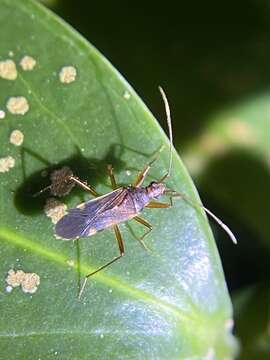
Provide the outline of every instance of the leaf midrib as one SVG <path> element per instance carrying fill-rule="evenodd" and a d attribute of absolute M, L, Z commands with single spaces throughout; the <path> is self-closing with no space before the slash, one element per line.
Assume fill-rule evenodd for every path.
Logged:
<path fill-rule="evenodd" d="M 123 334 L 127 335 L 127 333 L 131 335 L 139 335 L 143 334 L 144 336 L 149 334 L 153 335 L 162 334 L 167 334 L 166 330 L 162 331 L 157 331 L 157 329 L 150 331 L 148 328 L 147 332 L 143 331 L 129 331 L 125 330 L 123 331 L 103 329 L 93 330 L 86 331 L 84 330 L 63 329 L 63 330 L 56 331 L 54 330 L 49 332 L 45 331 L 35 331 L 23 333 L 0 333 L 0 338 L 18 338 L 22 337 L 55 336 L 89 336 L 89 335 L 93 336 L 108 335 Z"/>
<path fill-rule="evenodd" d="M 151 303 L 166 311 L 168 311 L 181 321 L 196 321 L 198 317 L 192 316 L 190 312 L 186 312 L 174 305 L 168 303 L 140 289 L 132 287 L 118 278 L 116 277 L 108 276 L 104 273 L 100 273 L 95 276 L 96 280 L 105 285 L 115 289 L 137 300 L 139 299 L 146 302 Z M 27 249 L 59 264 L 66 266 L 66 260 L 65 256 L 40 245 L 33 240 L 16 233 L 8 228 L 0 227 L 0 238 L 8 242 Z M 80 268 L 83 273 L 91 273 L 94 269 L 88 265 L 81 263 Z M 77 272 L 76 265 L 72 269 Z"/>

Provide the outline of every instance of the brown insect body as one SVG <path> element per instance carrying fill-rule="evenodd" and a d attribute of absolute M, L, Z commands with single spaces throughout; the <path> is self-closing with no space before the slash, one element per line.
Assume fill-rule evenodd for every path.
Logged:
<path fill-rule="evenodd" d="M 95 229 L 98 231 L 101 231 L 114 225 L 130 220 L 139 214 L 151 200 L 156 199 L 163 195 L 165 188 L 164 184 L 159 184 L 155 182 L 151 182 L 147 187 L 138 187 L 130 186 L 117 189 L 120 193 L 119 199 L 111 206 L 106 207 L 98 217 L 98 221 L 95 225 Z"/>
<path fill-rule="evenodd" d="M 153 199 L 157 199 L 162 196 L 166 188 L 163 183 L 151 182 L 147 187 L 139 187 L 131 186 L 118 188 L 114 191 L 81 204 L 75 208 L 70 210 L 68 214 L 63 217 L 56 225 L 55 231 L 57 235 L 67 240 L 82 237 L 92 236 L 98 232 L 115 225 L 130 220 L 139 214 Z"/>
<path fill-rule="evenodd" d="M 164 184 L 160 184 L 156 182 L 151 182 L 148 186 L 144 187 L 139 187 L 129 186 L 123 189 L 126 193 L 126 197 L 123 202 L 123 203 L 118 205 L 118 209 L 119 211 L 123 204 L 123 213 L 127 212 L 130 216 L 126 219 L 121 220 L 125 221 L 132 218 L 136 215 L 140 213 L 145 207 L 145 206 L 149 204 L 151 200 L 160 198 L 163 194 L 166 188 Z"/>

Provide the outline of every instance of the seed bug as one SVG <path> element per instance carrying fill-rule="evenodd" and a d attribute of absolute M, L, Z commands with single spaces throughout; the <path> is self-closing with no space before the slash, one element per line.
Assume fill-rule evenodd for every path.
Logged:
<path fill-rule="evenodd" d="M 72 209 L 63 217 L 58 221 L 55 227 L 55 233 L 62 238 L 68 240 L 91 236 L 104 229 L 112 227 L 114 231 L 119 250 L 119 255 L 92 272 L 86 275 L 84 282 L 79 294 L 79 299 L 84 290 L 88 278 L 109 266 L 121 258 L 125 252 L 123 239 L 119 228 L 119 224 L 132 219 L 139 223 L 148 229 L 140 239 L 142 241 L 151 232 L 153 228 L 151 224 L 138 214 L 145 208 L 168 208 L 172 206 L 172 197 L 181 197 L 196 207 L 202 207 L 228 234 L 234 243 L 236 243 L 236 238 L 227 226 L 209 210 L 199 203 L 195 203 L 186 196 L 167 187 L 163 182 L 171 175 L 172 165 L 172 155 L 173 141 L 170 110 L 167 98 L 162 88 L 158 87 L 164 102 L 167 121 L 169 131 L 170 147 L 170 154 L 168 170 L 159 180 L 150 182 L 150 184 L 144 187 L 142 185 L 147 175 L 153 164 L 157 160 L 157 156 L 145 166 L 138 174 L 133 184 L 126 187 L 118 187 L 111 164 L 107 168 L 113 191 L 100 197 L 94 189 L 78 179 L 72 176 L 70 180 L 75 179 L 76 184 L 89 191 L 95 198 L 83 203 Z M 170 203 L 165 203 L 156 201 L 163 195 L 169 195 L 170 199 Z"/>

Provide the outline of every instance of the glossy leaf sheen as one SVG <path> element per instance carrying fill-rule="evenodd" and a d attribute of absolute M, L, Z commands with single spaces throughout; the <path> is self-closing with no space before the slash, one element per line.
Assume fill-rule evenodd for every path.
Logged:
<path fill-rule="evenodd" d="M 44 197 L 33 199 L 31 194 L 50 182 L 41 176 L 42 170 L 67 163 L 78 175 L 87 180 L 101 192 L 111 191 L 105 170 L 105 163 L 113 163 L 119 183 L 129 184 L 138 172 L 161 145 L 167 144 L 148 179 L 157 178 L 164 174 L 168 163 L 168 144 L 165 136 L 149 111 L 125 81 L 99 53 L 73 30 L 38 4 L 30 1 L 0 0 L 0 60 L 9 59 L 9 52 L 13 50 L 19 76 L 15 81 L 0 79 L 0 107 L 4 109 L 9 96 L 26 96 L 30 105 L 30 111 L 23 116 L 8 114 L 0 122 L 0 154 L 14 156 L 16 164 L 9 172 L 0 174 L 0 223 L 1 255 L 0 272 L 2 280 L 0 299 L 1 314 L 0 325 L 0 342 L 1 356 L 7 359 L 37 358 L 86 359 L 124 358 L 137 359 L 207 359 L 211 356 L 221 359 L 232 354 L 233 340 L 226 325 L 231 317 L 231 306 L 214 240 L 204 214 L 179 199 L 171 209 L 144 211 L 144 217 L 154 225 L 154 230 L 146 241 L 152 252 L 146 252 L 134 238 L 126 225 L 121 225 L 126 247 L 126 257 L 91 280 L 80 303 L 77 298 L 79 281 L 85 274 L 117 255 L 117 249 L 112 231 L 108 230 L 76 243 L 55 239 L 51 220 L 43 213 Z M 31 296 L 16 288 L 10 293 L 5 292 L 5 278 L 10 268 L 38 273 L 41 280 L 38 291 Z M 168 186 L 197 199 L 193 185 L 175 152 L 174 167 Z M 76 81 L 70 84 L 61 84 L 57 74 L 63 65 L 74 65 L 78 73 Z M 77 189 L 64 199 L 69 207 L 77 205 L 83 199 L 89 199 L 89 195 Z M 18 65 L 23 55 L 31 55 L 38 61 L 34 71 L 23 71 Z M 9 134 L 14 129 L 20 129 L 25 135 L 24 145 L 19 148 L 9 143 Z M 131 224 L 135 234 L 142 234 L 141 226 Z M 74 260 L 74 268 L 67 263 Z"/>

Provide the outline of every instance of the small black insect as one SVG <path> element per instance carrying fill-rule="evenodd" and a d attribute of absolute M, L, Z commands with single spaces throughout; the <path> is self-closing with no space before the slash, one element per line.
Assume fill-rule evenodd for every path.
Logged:
<path fill-rule="evenodd" d="M 227 226 L 211 212 L 200 204 L 195 204 L 183 194 L 174 191 L 166 187 L 164 182 L 170 175 L 172 167 L 172 146 L 173 142 L 170 111 L 169 104 L 163 89 L 159 87 L 165 106 L 170 140 L 170 158 L 168 170 L 158 181 L 153 181 L 148 185 L 144 187 L 142 185 L 146 176 L 157 157 L 145 166 L 140 172 L 132 185 L 125 187 L 118 187 L 113 172 L 112 166 L 108 164 L 108 171 L 112 186 L 113 191 L 102 196 L 98 195 L 94 189 L 78 179 L 72 176 L 70 180 L 75 179 L 77 184 L 90 192 L 96 198 L 83 203 L 72 209 L 62 218 L 57 223 L 55 227 L 55 234 L 61 237 L 68 240 L 91 236 L 109 227 L 113 227 L 119 248 L 119 255 L 114 258 L 93 272 L 86 275 L 84 283 L 79 294 L 80 299 L 87 281 L 89 277 L 104 269 L 119 259 L 124 255 L 124 244 L 118 224 L 132 219 L 146 227 L 148 231 L 140 238 L 141 242 L 145 236 L 151 232 L 153 226 L 138 214 L 145 208 L 169 208 L 172 204 L 172 197 L 178 196 L 183 198 L 195 206 L 200 206 L 224 228 L 235 244 L 236 240 L 233 234 Z M 156 200 L 165 194 L 170 196 L 170 203 L 163 203 Z"/>

